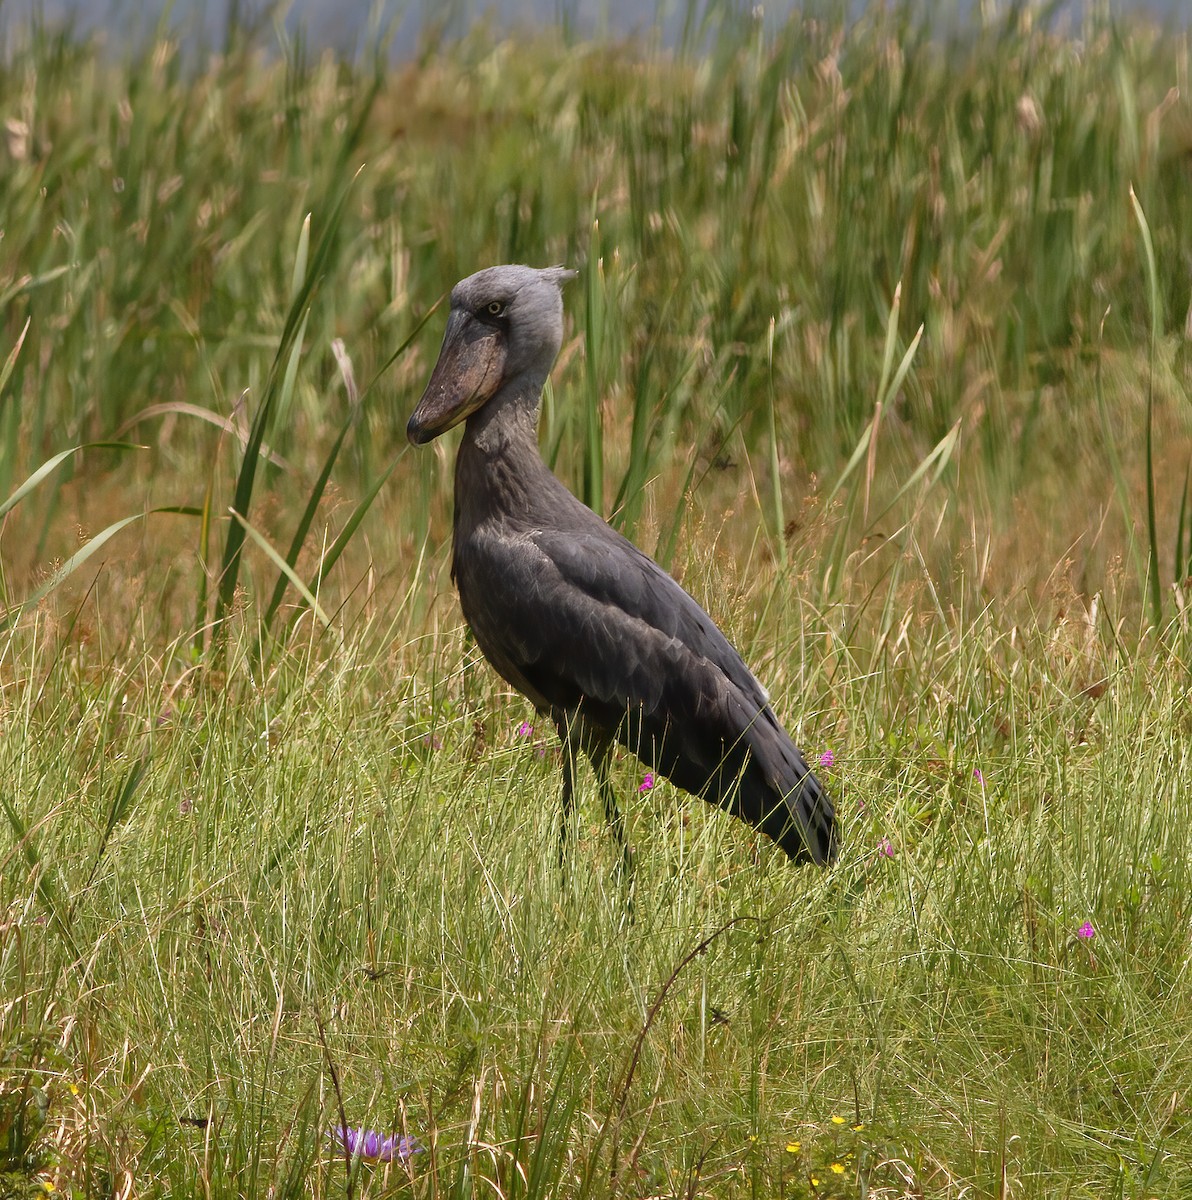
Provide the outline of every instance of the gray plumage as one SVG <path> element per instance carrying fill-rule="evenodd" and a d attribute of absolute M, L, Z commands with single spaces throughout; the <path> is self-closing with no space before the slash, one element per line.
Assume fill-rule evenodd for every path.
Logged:
<path fill-rule="evenodd" d="M 407 430 L 411 443 L 422 444 L 464 419 L 467 423 L 456 462 L 453 570 L 464 615 L 489 663 L 554 723 L 564 744 L 564 822 L 573 799 L 575 751 L 582 750 L 594 764 L 610 821 L 624 839 L 607 774 L 607 759 L 614 741 L 628 748 L 652 769 L 769 835 L 794 861 L 830 862 L 837 851 L 834 812 L 829 797 L 777 719 L 760 684 L 702 608 L 662 569 L 571 494 L 544 464 L 538 448 L 537 427 L 541 392 L 560 346 L 563 328 L 561 286 L 575 272 L 504 265 L 482 271 L 456 284 L 440 358 Z"/>

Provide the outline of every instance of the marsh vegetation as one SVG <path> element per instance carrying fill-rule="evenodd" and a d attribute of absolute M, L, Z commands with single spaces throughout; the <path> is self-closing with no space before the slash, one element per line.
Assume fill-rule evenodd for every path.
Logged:
<path fill-rule="evenodd" d="M 126 57 L 45 29 L 4 47 L 0 79 L 0 987 L 0 1192 L 86 1196 L 1185 1197 L 1192 1186 L 1192 719 L 1188 577 L 1192 570 L 1192 113 L 1188 35 L 1097 15 L 1060 35 L 1025 6 L 942 40 L 910 2 L 766 30 L 717 8 L 676 47 L 476 33 L 401 64 L 340 61 L 240 34 L 196 63 L 164 39 Z M 479 266 L 512 261 L 576 265 L 564 346 L 544 405 L 543 449 L 564 481 L 683 580 L 739 646 L 839 801 L 843 852 L 832 871 L 794 870 L 766 841 L 622 760 L 616 770 L 637 855 L 636 921 L 628 923 L 594 796 L 566 879 L 555 862 L 559 767 L 552 739 L 468 642 L 449 579 L 451 445 L 411 452 L 402 432 L 439 345 L 444 290 Z M 344 1124 L 417 1139 L 405 1162 L 348 1164 L 327 1131 Z"/>

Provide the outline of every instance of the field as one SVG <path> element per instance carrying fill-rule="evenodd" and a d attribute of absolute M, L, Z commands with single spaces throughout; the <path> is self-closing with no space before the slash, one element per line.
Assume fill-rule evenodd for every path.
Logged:
<path fill-rule="evenodd" d="M 911 1 L 768 27 L 725 6 L 693 7 L 678 46 L 480 28 L 393 67 L 380 32 L 374 58 L 343 63 L 296 38 L 235 28 L 218 51 L 195 53 L 164 37 L 134 52 L 39 28 L 0 46 L 0 1197 L 538 1197 L 1189 1197 L 1192 1189 L 1192 34 L 1095 12 L 1056 27 L 1027 5 L 949 34 Z M 480 266 L 509 261 L 571 264 L 566 336 L 542 412 L 543 452 L 569 486 L 677 574 L 739 646 L 838 802 L 844 848 L 832 870 L 793 868 L 771 844 L 623 757 L 615 770 L 638 867 L 631 917 L 590 774 L 582 775 L 581 832 L 565 873 L 555 859 L 561 762 L 551 734 L 485 664 L 464 628 L 449 575 L 453 436 L 415 452 L 403 432 L 438 350 L 447 288 Z M 341 1124 L 414 1139 L 390 1163 L 336 1149 Z"/>

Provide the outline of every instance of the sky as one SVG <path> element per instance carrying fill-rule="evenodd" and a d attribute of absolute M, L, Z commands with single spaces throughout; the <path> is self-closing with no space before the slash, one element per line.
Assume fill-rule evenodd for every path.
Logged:
<path fill-rule="evenodd" d="M 495 31 L 558 22 L 562 16 L 582 35 L 601 34 L 624 37 L 659 27 L 665 42 L 677 42 L 689 0 L 375 0 L 296 0 L 273 6 L 253 0 L 0 0 L 0 35 L 27 24 L 32 13 L 51 24 L 73 20 L 82 31 L 101 30 L 113 49 L 145 37 L 168 11 L 167 22 L 184 38 L 218 46 L 231 9 L 262 19 L 267 30 L 272 23 L 269 12 L 284 12 L 287 29 L 303 28 L 311 50 L 329 46 L 351 57 L 373 41 L 376 14 L 384 25 L 397 21 L 392 53 L 398 59 L 413 55 L 428 18 L 446 22 L 450 33 L 463 33 L 475 20 L 483 20 Z M 1088 2 L 1122 12 L 1141 11 L 1187 29 L 1192 21 L 1192 0 L 1058 0 L 1059 22 L 1076 22 Z M 1011 0 L 919 0 L 935 10 L 942 26 L 952 26 L 959 14 L 971 14 L 984 8 L 1004 12 Z M 780 22 L 800 0 L 767 0 L 762 6 L 767 22 Z M 757 5 L 745 0 L 693 0 L 697 12 L 709 7 L 749 12 Z M 812 0 L 802 6 L 838 9 L 841 0 Z M 842 0 L 851 8 L 863 8 L 865 0 Z"/>

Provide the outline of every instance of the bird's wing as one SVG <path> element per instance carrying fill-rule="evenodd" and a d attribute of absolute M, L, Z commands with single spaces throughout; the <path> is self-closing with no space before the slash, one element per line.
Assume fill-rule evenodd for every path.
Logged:
<path fill-rule="evenodd" d="M 601 702 L 624 713 L 631 705 L 657 709 L 679 670 L 706 691 L 714 682 L 739 694 L 740 701 L 756 713 L 767 706 L 767 695 L 712 620 L 685 590 L 641 551 L 604 525 L 599 530 L 529 530 L 499 548 L 500 568 L 487 571 L 484 592 L 471 597 L 465 609 L 482 645 L 494 660 L 502 657 L 554 705 L 570 710 L 581 696 Z"/>
<path fill-rule="evenodd" d="M 643 552 L 616 532 L 604 527 L 596 531 L 574 534 L 546 531 L 535 534 L 535 541 L 557 568 L 563 584 L 586 596 L 589 606 L 602 608 L 615 636 L 618 632 L 634 641 L 636 653 L 648 659 L 652 653 L 671 659 L 679 647 L 718 670 L 750 702 L 760 709 L 769 702 L 764 691 L 736 651 L 700 605 L 678 583 Z M 615 674 L 616 662 L 609 664 Z"/>

